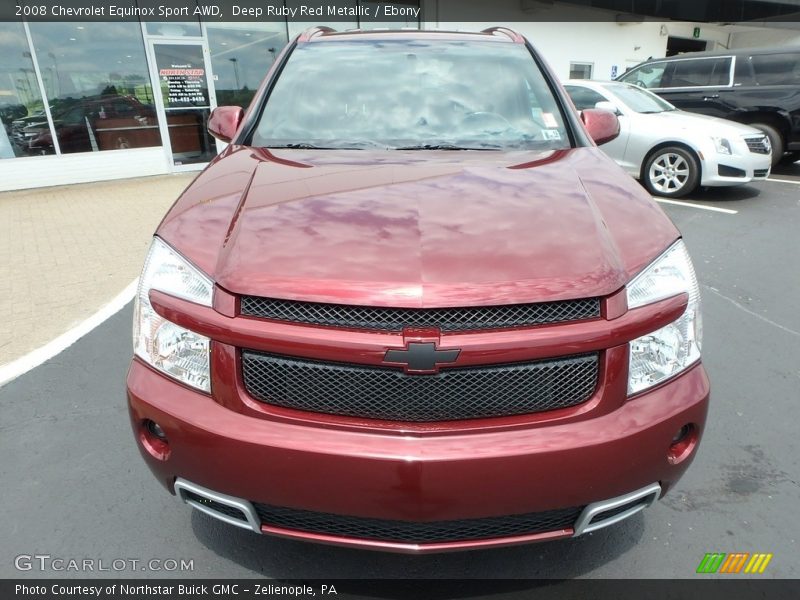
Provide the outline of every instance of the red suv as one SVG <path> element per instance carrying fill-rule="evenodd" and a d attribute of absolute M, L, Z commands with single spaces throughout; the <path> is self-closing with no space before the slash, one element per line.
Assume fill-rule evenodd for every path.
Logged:
<path fill-rule="evenodd" d="M 417 31 L 346 32 L 317 28 L 301 35 L 282 52 L 246 113 L 236 107 L 216 108 L 208 128 L 229 145 L 182 194 L 158 228 L 141 277 L 134 318 L 134 356 L 126 382 L 131 421 L 142 454 L 159 481 L 193 507 L 227 523 L 261 533 L 357 547 L 410 552 L 479 548 L 577 536 L 620 521 L 650 505 L 675 484 L 693 459 L 706 417 L 710 385 L 700 361 L 701 328 L 698 286 L 689 255 L 674 225 L 638 184 L 595 147 L 619 131 L 614 114 L 590 108 L 578 115 L 550 69 L 524 38 L 505 28 L 470 34 Z"/>

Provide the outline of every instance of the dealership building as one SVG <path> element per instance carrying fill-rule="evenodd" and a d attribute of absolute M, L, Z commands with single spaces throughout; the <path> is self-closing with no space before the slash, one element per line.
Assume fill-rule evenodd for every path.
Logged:
<path fill-rule="evenodd" d="M 767 17 L 799 9 L 792 1 L 735 0 L 725 5 L 728 12 L 719 15 L 716 2 L 677 0 L 673 21 L 647 11 L 661 3 L 644 1 L 584 0 L 563 3 L 549 0 L 497 0 L 491 3 L 492 21 L 486 20 L 487 4 L 484 0 L 421 0 L 386 3 L 406 9 L 403 20 L 390 23 L 368 21 L 354 15 L 350 21 L 314 22 L 285 19 L 221 22 L 182 21 L 44 22 L 18 20 L 0 23 L 0 191 L 201 169 L 222 147 L 205 131 L 210 110 L 219 105 L 248 105 L 267 70 L 291 38 L 311 25 L 329 25 L 338 30 L 387 27 L 477 30 L 496 25 L 510 26 L 527 35 L 561 78 L 609 79 L 648 58 L 701 49 L 727 49 L 781 44 L 800 45 L 800 23 Z M 358 16 L 360 7 L 379 3 L 345 0 L 336 5 L 351 5 Z M 640 9 L 639 13 L 619 12 L 618 5 Z M 287 0 L 283 5 L 301 4 Z"/>

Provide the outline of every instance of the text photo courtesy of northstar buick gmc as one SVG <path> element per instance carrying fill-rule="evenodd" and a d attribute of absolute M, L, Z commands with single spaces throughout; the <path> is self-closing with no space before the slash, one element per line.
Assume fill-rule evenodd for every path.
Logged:
<path fill-rule="evenodd" d="M 482 548 L 579 536 L 626 519 L 659 499 L 675 485 L 695 456 L 709 408 L 709 382 L 700 359 L 702 333 L 698 282 L 680 233 L 644 189 L 595 146 L 619 135 L 614 113 L 589 107 L 578 114 L 552 72 L 525 37 L 498 27 L 479 33 L 416 31 L 337 32 L 317 27 L 300 35 L 278 57 L 247 112 L 237 107 L 217 107 L 208 123 L 211 133 L 229 144 L 179 197 L 156 231 L 140 280 L 134 313 L 134 356 L 126 379 L 130 421 L 143 458 L 161 484 L 195 509 L 253 532 L 353 547 L 415 553 Z"/>

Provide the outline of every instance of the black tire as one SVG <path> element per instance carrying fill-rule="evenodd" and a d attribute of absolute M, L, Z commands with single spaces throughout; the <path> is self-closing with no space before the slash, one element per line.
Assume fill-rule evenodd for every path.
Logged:
<path fill-rule="evenodd" d="M 671 198 L 683 197 L 696 189 L 700 179 L 700 166 L 693 152 L 678 146 L 666 146 L 658 149 L 650 154 L 647 158 L 642 169 L 641 180 L 648 191 L 653 195 Z"/>
<path fill-rule="evenodd" d="M 788 165 L 797 162 L 800 158 L 800 152 L 796 151 L 792 151 L 785 154 L 781 159 L 781 163 Z"/>
<path fill-rule="evenodd" d="M 766 134 L 770 141 L 772 148 L 772 166 L 775 166 L 782 160 L 784 152 L 784 144 L 780 133 L 773 126 L 762 123 L 751 123 L 750 126 L 760 130 L 761 131 Z"/>

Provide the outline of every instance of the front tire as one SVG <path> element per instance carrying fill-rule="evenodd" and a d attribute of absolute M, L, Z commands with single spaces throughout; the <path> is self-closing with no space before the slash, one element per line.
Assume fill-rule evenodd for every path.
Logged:
<path fill-rule="evenodd" d="M 659 149 L 649 155 L 642 169 L 642 180 L 647 190 L 653 195 L 671 198 L 683 197 L 696 189 L 700 179 L 700 169 L 698 161 L 692 152 L 677 146 L 667 146 Z"/>
<path fill-rule="evenodd" d="M 800 160 L 800 152 L 796 151 L 791 152 L 787 153 L 781 158 L 781 163 L 788 165 L 790 165 Z"/>
<path fill-rule="evenodd" d="M 782 160 L 784 152 L 784 145 L 783 140 L 779 132 L 773 126 L 761 123 L 752 123 L 750 126 L 760 130 L 769 138 L 772 148 L 772 167 L 774 167 Z"/>

